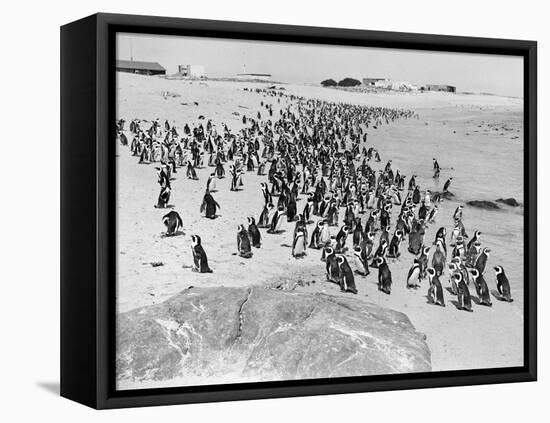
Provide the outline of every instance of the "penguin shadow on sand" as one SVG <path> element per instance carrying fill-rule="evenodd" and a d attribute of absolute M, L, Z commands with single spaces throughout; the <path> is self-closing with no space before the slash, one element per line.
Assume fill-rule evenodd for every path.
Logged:
<path fill-rule="evenodd" d="M 185 236 L 186 234 L 184 231 L 178 230 L 176 232 L 169 234 L 165 232 L 163 232 L 160 234 L 160 238 L 171 238 L 181 236 Z"/>
<path fill-rule="evenodd" d="M 155 203 L 154 208 L 159 209 L 174 209 L 176 205 L 168 204 L 163 207 L 160 207 L 157 203 L 156 205 Z"/>
<path fill-rule="evenodd" d="M 514 300 L 510 301 L 506 300 L 496 289 L 492 289 L 491 292 L 491 293 L 496 300 L 503 302 L 511 302 Z"/>

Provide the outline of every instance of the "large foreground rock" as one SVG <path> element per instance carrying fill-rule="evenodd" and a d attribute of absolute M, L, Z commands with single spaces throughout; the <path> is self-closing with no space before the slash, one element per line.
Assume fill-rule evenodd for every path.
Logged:
<path fill-rule="evenodd" d="M 317 294 L 289 292 L 259 287 L 249 288 L 223 288 L 191 288 L 162 303 L 119 314 L 117 326 L 117 371 L 119 387 L 135 387 L 225 383 L 249 381 L 298 379 L 431 371 L 430 353 L 423 334 L 416 332 L 406 315 L 356 299 Z"/>

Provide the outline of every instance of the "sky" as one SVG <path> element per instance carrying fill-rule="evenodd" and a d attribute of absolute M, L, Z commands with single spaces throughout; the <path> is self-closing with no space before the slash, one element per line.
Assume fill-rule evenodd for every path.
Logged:
<path fill-rule="evenodd" d="M 430 52 L 426 51 L 324 45 L 174 36 L 118 33 L 117 38 L 117 58 L 157 62 L 167 69 L 168 74 L 176 73 L 178 64 L 195 64 L 204 65 L 207 77 L 230 77 L 242 72 L 270 73 L 274 81 L 293 83 L 304 83 L 317 84 L 327 78 L 339 80 L 345 77 L 352 77 L 361 80 L 366 77 L 377 77 L 410 82 L 420 86 L 428 83 L 455 85 L 459 92 L 489 93 L 506 96 L 523 97 L 523 57 L 461 53 Z"/>

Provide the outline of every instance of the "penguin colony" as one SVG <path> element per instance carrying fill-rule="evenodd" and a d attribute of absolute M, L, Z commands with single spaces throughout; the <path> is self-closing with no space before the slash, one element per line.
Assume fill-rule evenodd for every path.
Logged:
<path fill-rule="evenodd" d="M 292 256 L 298 259 L 317 250 L 328 281 L 339 285 L 342 291 L 357 294 L 356 275 L 367 279 L 375 271 L 379 291 L 391 295 L 394 278 L 390 268 L 392 261 L 409 259 L 412 263 L 407 275 L 399 275 L 398 280 L 405 281 L 404 288 L 417 290 L 426 280 L 428 302 L 445 307 L 445 296 L 441 278 L 446 277 L 449 294 L 456 296 L 459 309 L 472 312 L 472 292 L 478 297 L 480 306 L 492 306 L 485 274 L 491 249 L 482 246 L 482 232 L 476 231 L 469 238 L 463 220 L 463 206 L 458 206 L 454 213 L 448 250 L 446 226 L 440 227 L 433 242 L 424 239 L 426 226 L 436 223 L 438 211 L 453 182 L 453 177 L 446 178 L 441 193 L 422 189 L 413 174 L 408 179 L 388 160 L 382 170 L 374 171 L 370 164 L 382 161 L 378 150 L 369 145 L 367 130 L 402 119 L 418 119 L 418 115 L 410 110 L 363 106 L 304 98 L 268 89 L 249 89 L 280 104 L 282 99 L 288 103 L 274 116 L 273 105 L 262 101 L 255 117 L 242 116 L 243 129 L 234 134 L 224 123 L 220 132 L 202 114 L 192 130 L 187 123 L 181 130 L 165 121 L 163 126 L 158 119 L 151 122 L 134 119 L 129 122 L 130 143 L 126 134 L 126 120 L 117 121 L 117 138 L 141 164 L 155 163 L 159 193 L 154 207 L 161 209 L 174 208 L 169 203 L 172 191 L 171 182 L 183 168 L 188 179 L 199 180 L 197 169 L 210 168 L 203 200 L 198 209 L 206 218 L 215 219 L 220 206 L 213 196 L 219 179 L 230 178 L 230 191 L 243 191 L 246 172 L 254 172 L 266 178 L 259 187 L 250 187 L 251 195 L 262 195 L 264 206 L 260 211 L 249 210 L 246 225 L 236 221 L 237 255 L 253 261 L 253 248 L 261 248 L 263 236 L 288 237 L 291 232 Z M 191 235 L 191 249 L 195 273 L 212 273 L 200 234 Z M 496 264 L 494 271 L 499 301 L 513 302 L 510 285 L 503 267 Z M 183 219 L 176 210 L 171 210 L 160 219 L 166 228 L 165 236 L 179 235 L 184 226 Z M 433 178 L 438 182 L 442 169 L 437 160 L 433 158 Z M 339 226 L 340 214 L 344 222 Z"/>

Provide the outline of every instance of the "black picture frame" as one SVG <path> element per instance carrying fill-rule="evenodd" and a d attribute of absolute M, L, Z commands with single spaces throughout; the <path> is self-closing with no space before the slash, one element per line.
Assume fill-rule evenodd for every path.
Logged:
<path fill-rule="evenodd" d="M 98 409 L 329 394 L 533 381 L 537 378 L 537 84 L 537 44 L 533 41 L 525 41 L 280 25 L 111 14 L 99 13 L 65 25 L 61 29 L 61 396 Z M 129 32 L 323 44 L 511 55 L 524 57 L 524 244 L 525 248 L 524 285 L 524 363 L 522 367 L 323 379 L 118 391 L 114 390 L 115 302 L 115 182 L 113 129 L 115 124 L 115 36 L 117 32 Z"/>

